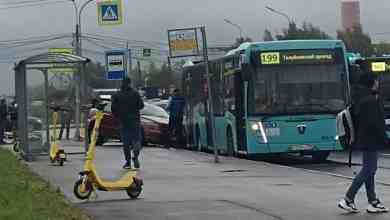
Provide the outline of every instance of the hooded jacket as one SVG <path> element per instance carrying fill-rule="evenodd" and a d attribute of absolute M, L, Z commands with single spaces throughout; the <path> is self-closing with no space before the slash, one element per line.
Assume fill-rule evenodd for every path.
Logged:
<path fill-rule="evenodd" d="M 356 86 L 353 90 L 352 100 L 353 98 L 353 108 L 355 127 L 356 137 L 355 148 L 360 149 L 366 151 L 372 151 L 379 150 L 383 148 L 387 142 L 386 139 L 385 128 L 384 111 L 382 101 L 369 88 L 362 86 Z"/>
<path fill-rule="evenodd" d="M 144 104 L 138 92 L 131 88 L 125 88 L 127 89 L 123 89 L 112 97 L 112 103 L 111 108 L 113 115 L 119 119 L 122 125 L 129 125 L 129 126 L 135 123 L 139 123 L 140 121 L 140 110 L 144 108 Z"/>

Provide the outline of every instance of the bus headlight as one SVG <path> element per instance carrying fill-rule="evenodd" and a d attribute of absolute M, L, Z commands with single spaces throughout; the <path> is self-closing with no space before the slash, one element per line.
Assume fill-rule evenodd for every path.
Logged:
<path fill-rule="evenodd" d="M 260 125 L 259 127 L 258 123 L 254 123 L 251 125 L 251 129 L 254 131 L 259 131 L 260 129 Z"/>
<path fill-rule="evenodd" d="M 252 121 L 251 123 L 250 121 L 250 127 L 252 132 L 254 136 L 262 141 L 262 143 L 268 143 L 268 139 L 266 135 L 266 132 L 262 123 L 263 122 L 256 122 Z"/>

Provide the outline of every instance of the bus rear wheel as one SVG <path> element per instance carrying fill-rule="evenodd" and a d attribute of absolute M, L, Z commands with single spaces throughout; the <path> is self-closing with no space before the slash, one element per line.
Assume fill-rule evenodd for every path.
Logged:
<path fill-rule="evenodd" d="M 329 156 L 330 155 L 330 151 L 316 151 L 312 153 L 312 158 L 313 162 L 325 162 Z"/>

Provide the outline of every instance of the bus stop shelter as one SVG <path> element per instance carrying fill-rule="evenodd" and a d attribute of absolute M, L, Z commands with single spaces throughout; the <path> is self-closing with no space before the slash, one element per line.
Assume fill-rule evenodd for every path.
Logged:
<path fill-rule="evenodd" d="M 78 68 L 80 71 L 75 75 L 76 101 L 76 126 L 78 130 L 80 127 L 80 108 L 81 104 L 86 103 L 87 87 L 87 78 L 85 73 L 84 75 L 85 66 L 90 60 L 87 58 L 71 54 L 61 53 L 44 53 L 38 55 L 32 56 L 23 60 L 16 64 L 15 69 L 15 95 L 18 106 L 17 139 L 18 139 L 22 157 L 28 161 L 32 161 L 35 156 L 43 153 L 47 153 L 50 145 L 50 136 L 49 103 L 48 90 L 49 86 L 48 77 L 48 69 Z M 45 83 L 45 97 L 43 97 L 45 108 L 45 130 L 39 129 L 35 130 L 29 126 L 28 110 L 28 95 L 27 75 L 29 70 L 37 70 L 43 73 Z M 42 135 L 45 131 L 46 135 Z"/>

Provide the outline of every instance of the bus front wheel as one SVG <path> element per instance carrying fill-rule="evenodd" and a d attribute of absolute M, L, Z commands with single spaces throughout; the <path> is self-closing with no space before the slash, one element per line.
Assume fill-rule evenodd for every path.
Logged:
<path fill-rule="evenodd" d="M 312 160 L 315 162 L 325 162 L 329 156 L 330 155 L 330 151 L 317 151 L 312 153 Z"/>

